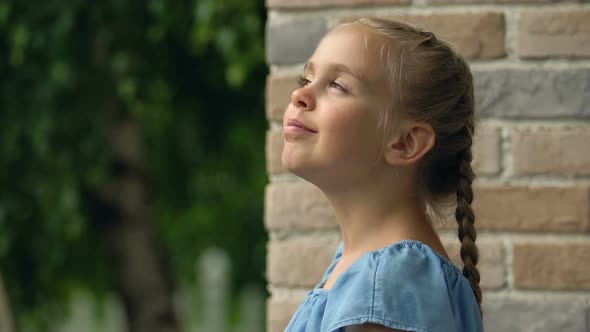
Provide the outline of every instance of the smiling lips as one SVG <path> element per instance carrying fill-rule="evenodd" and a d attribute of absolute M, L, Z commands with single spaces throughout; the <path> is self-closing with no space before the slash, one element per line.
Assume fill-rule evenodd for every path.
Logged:
<path fill-rule="evenodd" d="M 317 130 L 312 129 L 308 127 L 299 121 L 295 119 L 292 118 L 287 121 L 287 125 L 284 129 L 285 133 L 293 133 L 291 134 L 300 133 L 304 133 L 313 134 L 317 133 Z"/>

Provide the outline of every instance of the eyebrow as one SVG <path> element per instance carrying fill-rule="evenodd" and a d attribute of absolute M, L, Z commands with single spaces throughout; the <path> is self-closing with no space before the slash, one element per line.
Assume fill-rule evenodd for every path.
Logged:
<path fill-rule="evenodd" d="M 328 63 L 327 66 L 327 70 L 330 71 L 334 71 L 347 73 L 353 76 L 362 82 L 367 82 L 367 81 L 364 76 L 348 67 L 342 64 L 336 63 Z M 304 66 L 304 71 L 309 70 L 313 71 L 314 69 L 314 64 L 310 61 L 308 61 Z"/>

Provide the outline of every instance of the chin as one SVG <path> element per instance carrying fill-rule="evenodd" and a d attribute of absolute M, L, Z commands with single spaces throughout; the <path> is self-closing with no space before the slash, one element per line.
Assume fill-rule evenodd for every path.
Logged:
<path fill-rule="evenodd" d="M 285 169 L 290 172 L 296 175 L 300 176 L 299 174 L 305 167 L 304 163 L 303 163 L 292 156 L 285 156 L 285 154 L 283 154 L 282 159 L 282 164 Z"/>
<path fill-rule="evenodd" d="M 287 170 L 291 172 L 295 172 L 300 166 L 301 168 L 301 163 L 305 161 L 305 160 L 299 151 L 288 145 L 289 143 L 286 142 L 283 148 L 281 156 L 281 160 L 283 167 Z"/>
<path fill-rule="evenodd" d="M 292 153 L 288 154 L 283 152 L 281 160 L 284 168 L 291 173 L 307 181 L 309 177 L 313 172 L 313 167 L 307 162 L 306 158 L 302 158 Z"/>
<path fill-rule="evenodd" d="M 318 160 L 311 154 L 306 151 L 301 151 L 297 149 L 287 148 L 285 145 L 281 157 L 281 161 L 284 169 L 302 179 L 319 187 L 324 182 L 325 178 L 330 178 L 330 174 L 333 169 L 331 164 L 325 164 L 326 160 Z"/>

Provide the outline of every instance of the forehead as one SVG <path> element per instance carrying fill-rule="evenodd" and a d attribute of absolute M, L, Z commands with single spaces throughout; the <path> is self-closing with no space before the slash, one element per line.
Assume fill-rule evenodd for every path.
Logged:
<path fill-rule="evenodd" d="M 327 34 L 320 43 L 309 61 L 318 67 L 330 65 L 331 67 L 344 66 L 357 73 L 369 82 L 380 81 L 383 77 L 383 73 L 381 61 L 378 55 L 380 54 L 381 43 L 376 36 L 376 34 L 367 27 L 363 27 L 357 24 L 347 26 L 339 27 Z"/>

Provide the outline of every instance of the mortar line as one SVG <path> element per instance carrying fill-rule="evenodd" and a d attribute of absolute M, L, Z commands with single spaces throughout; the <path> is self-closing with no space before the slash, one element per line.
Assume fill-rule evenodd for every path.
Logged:
<path fill-rule="evenodd" d="M 478 241 L 488 242 L 492 242 L 500 240 L 505 241 L 504 243 L 511 246 L 515 243 L 531 243 L 536 244 L 540 243 L 547 244 L 558 244 L 565 243 L 569 244 L 590 243 L 590 234 L 580 234 L 579 232 L 555 233 L 545 233 L 532 231 L 528 232 L 509 231 L 505 230 L 500 231 L 478 230 Z M 456 237 L 454 230 L 438 229 L 439 236 L 443 239 L 447 240 Z"/>
<path fill-rule="evenodd" d="M 376 12 L 381 16 L 403 13 L 416 14 L 451 13 L 460 12 L 474 13 L 488 11 L 498 12 L 504 10 L 529 10 L 540 11 L 547 10 L 553 12 L 576 10 L 585 10 L 590 9 L 590 3 L 562 3 L 558 4 L 550 3 L 510 4 L 451 4 L 429 5 L 425 6 L 420 4 L 400 5 L 368 5 L 347 7 L 343 6 L 295 8 L 272 9 L 267 12 L 270 19 L 282 19 L 284 15 L 293 17 L 302 16 L 310 17 L 313 16 L 326 17 L 375 15 Z"/>

